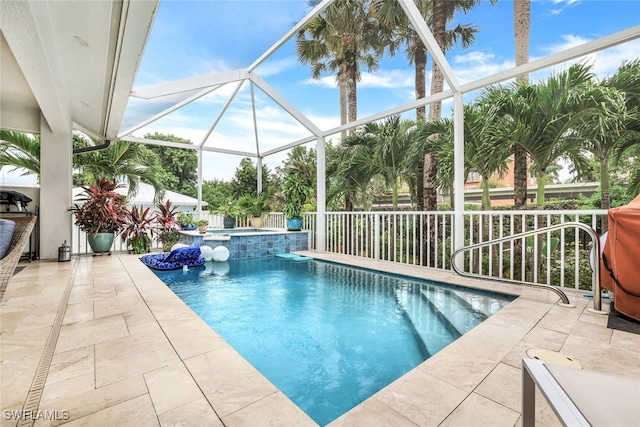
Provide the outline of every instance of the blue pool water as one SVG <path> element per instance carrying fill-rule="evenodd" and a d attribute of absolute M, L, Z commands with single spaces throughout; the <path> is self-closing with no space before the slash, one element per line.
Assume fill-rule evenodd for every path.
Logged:
<path fill-rule="evenodd" d="M 433 283 L 316 261 L 299 262 L 275 257 L 222 263 L 207 263 L 206 267 L 187 271 L 155 272 L 165 283 L 232 346 L 294 402 L 320 425 L 325 425 L 407 372 L 506 304 L 510 298 L 497 294 L 471 293 L 462 288 L 439 286 Z"/>

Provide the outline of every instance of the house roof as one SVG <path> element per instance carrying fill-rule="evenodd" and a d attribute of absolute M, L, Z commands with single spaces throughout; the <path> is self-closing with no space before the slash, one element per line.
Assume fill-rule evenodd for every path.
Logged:
<path fill-rule="evenodd" d="M 153 186 L 145 183 L 140 183 L 136 194 L 129 198 L 129 205 L 155 205 L 154 199 L 155 193 Z M 165 189 L 164 197 L 159 201 L 163 203 L 170 199 L 173 205 L 182 208 L 186 207 L 191 208 L 197 206 L 198 200 L 192 197 L 171 191 Z M 75 200 L 77 197 L 83 190 L 82 188 L 78 187 L 73 189 L 73 199 Z M 116 190 L 119 194 L 128 195 L 128 187 L 123 187 Z M 201 205 L 205 206 L 209 203 L 203 201 Z"/>

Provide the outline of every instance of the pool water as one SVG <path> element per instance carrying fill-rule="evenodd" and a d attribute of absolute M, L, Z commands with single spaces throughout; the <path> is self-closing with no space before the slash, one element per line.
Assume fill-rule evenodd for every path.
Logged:
<path fill-rule="evenodd" d="M 316 261 L 298 262 L 274 257 L 254 260 L 241 260 L 224 263 L 207 263 L 205 267 L 187 271 L 155 272 L 169 287 L 247 360 L 320 425 L 325 425 L 372 395 L 419 364 L 488 316 L 482 310 L 496 311 L 508 302 L 510 298 L 495 294 L 470 293 L 461 288 L 441 287 L 428 282 Z M 467 303 L 464 311 L 444 297 L 447 292 L 465 294 Z M 438 317 L 451 317 L 449 322 Z"/>

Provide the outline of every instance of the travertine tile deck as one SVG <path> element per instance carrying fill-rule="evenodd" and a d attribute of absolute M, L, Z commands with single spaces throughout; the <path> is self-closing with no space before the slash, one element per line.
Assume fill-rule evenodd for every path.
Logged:
<path fill-rule="evenodd" d="M 11 411 L 20 411 L 24 405 L 59 310 L 64 312 L 39 403 L 35 406 L 58 420 L 37 419 L 35 425 L 234 426 L 313 426 L 314 422 L 214 332 L 133 255 L 116 254 L 102 257 L 74 257 L 70 263 L 33 262 L 11 280 L 0 308 L 0 360 L 2 425 L 17 425 Z M 463 337 L 335 421 L 331 426 L 512 426 L 520 424 L 521 360 L 528 348 L 543 348 L 566 353 L 587 369 L 640 378 L 640 336 L 606 329 L 606 317 L 586 311 L 591 301 L 579 295 L 570 295 L 577 308 L 565 308 L 555 305 L 556 297 L 550 292 L 490 282 L 460 278 L 451 273 L 330 254 L 305 254 L 380 270 L 515 294 L 522 296 Z M 551 410 L 539 396 L 536 417 L 543 425 L 560 425 Z M 68 290 L 68 303 L 61 304 Z M 42 418 L 46 413 L 32 413 Z"/>

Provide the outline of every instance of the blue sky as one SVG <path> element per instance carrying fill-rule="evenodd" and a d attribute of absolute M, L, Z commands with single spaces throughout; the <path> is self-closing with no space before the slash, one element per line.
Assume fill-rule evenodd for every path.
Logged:
<path fill-rule="evenodd" d="M 163 1 L 160 8 L 135 85 L 145 85 L 167 80 L 247 67 L 310 10 L 306 1 Z M 533 0 L 531 6 L 531 39 L 530 58 L 535 59 L 640 24 L 640 1 L 586 0 Z M 466 15 L 457 16 L 453 23 L 473 24 L 480 29 L 473 46 L 465 50 L 455 48 L 447 53 L 447 58 L 461 82 L 468 82 L 514 66 L 513 1 L 499 0 L 495 6 L 486 1 Z M 301 65 L 296 61 L 295 44 L 291 39 L 257 69 L 259 75 L 323 130 L 339 125 L 338 92 L 333 75 L 327 75 L 319 80 L 311 80 L 309 68 Z M 377 72 L 364 71 L 358 86 L 358 116 L 362 117 L 414 100 L 414 72 L 402 51 L 394 57 L 384 57 Z M 146 131 L 160 131 L 191 139 L 195 143 L 201 142 L 208 128 L 220 110 L 231 88 L 226 88 L 182 110 L 177 111 L 135 134 L 139 136 Z M 245 85 L 204 146 L 255 151 L 255 143 L 249 89 Z M 258 136 L 262 150 L 274 148 L 310 134 L 267 97 L 255 91 Z M 640 56 L 640 41 L 635 41 L 588 57 L 599 77 L 613 74 L 623 60 Z M 204 179 L 230 179 L 240 158 L 221 154 L 204 153 Z M 272 168 L 280 163 L 284 157 L 283 153 L 266 158 L 266 164 Z M 555 70 L 544 70 L 531 75 L 532 80 L 542 78 Z M 443 111 L 447 114 L 451 104 L 444 103 Z"/>
<path fill-rule="evenodd" d="M 162 0 L 134 87 L 247 67 L 280 38 L 310 10 L 307 0 Z M 532 0 L 530 58 L 535 59 L 640 24 L 640 0 Z M 473 46 L 464 50 L 454 48 L 445 55 L 460 81 L 468 82 L 514 66 L 513 1 L 499 0 L 495 5 L 485 2 L 466 15 L 457 16 L 453 23 L 473 24 L 480 29 Z M 297 63 L 294 40 L 290 40 L 257 69 L 258 74 L 321 129 L 329 129 L 339 124 L 338 93 L 334 76 L 328 74 L 319 80 L 311 80 L 309 68 Z M 392 58 L 384 57 L 377 72 L 363 71 L 358 87 L 358 116 L 363 117 L 414 100 L 414 72 L 402 51 Z M 174 134 L 199 144 L 234 87 L 228 85 L 182 109 L 178 110 L 134 133 L 137 137 L 155 131 Z M 249 87 L 244 85 L 204 146 L 256 151 Z M 257 89 L 255 93 L 258 136 L 263 152 L 311 134 Z M 640 39 L 587 57 L 599 77 L 613 74 L 622 61 L 640 57 Z M 204 179 L 231 179 L 241 157 L 211 153 L 204 153 Z M 145 115 L 160 111 L 163 104 L 131 100 L 121 130 L 127 129 Z M 287 153 L 267 157 L 265 162 L 272 169 L 280 163 Z M 531 79 L 539 79 L 564 67 L 560 65 L 553 70 L 543 70 L 532 74 Z M 444 103 L 443 112 L 448 113 L 451 104 Z M 415 117 L 410 111 L 406 117 Z"/>

